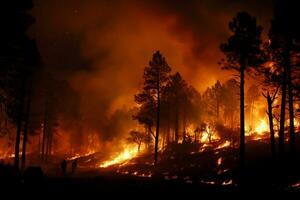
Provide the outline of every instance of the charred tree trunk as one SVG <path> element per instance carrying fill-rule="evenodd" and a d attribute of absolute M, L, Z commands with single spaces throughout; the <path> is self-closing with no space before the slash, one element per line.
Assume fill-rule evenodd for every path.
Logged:
<path fill-rule="evenodd" d="M 17 123 L 16 141 L 15 144 L 15 151 L 14 164 L 15 168 L 19 169 L 19 156 L 20 142 L 22 129 L 23 121 L 23 115 L 25 92 L 25 82 L 27 81 L 24 81 L 21 87 L 20 94 L 18 109 Z"/>
<path fill-rule="evenodd" d="M 269 122 L 270 136 L 271 152 L 273 158 L 275 158 L 276 154 L 275 137 L 273 121 L 273 117 L 272 106 L 274 99 L 272 101 L 272 99 L 269 93 L 267 95 L 268 110 L 267 115 L 268 113 Z"/>
<path fill-rule="evenodd" d="M 284 154 L 284 141 L 285 123 L 285 116 L 286 98 L 286 69 L 284 68 L 283 72 L 282 77 L 281 94 L 282 92 L 281 99 L 281 105 L 280 122 L 279 139 L 279 152 L 281 156 Z"/>
<path fill-rule="evenodd" d="M 244 113 L 244 76 L 245 66 L 245 62 L 244 59 L 241 63 L 240 78 L 240 167 L 242 174 L 245 166 L 245 130 Z"/>
<path fill-rule="evenodd" d="M 22 149 L 22 159 L 21 166 L 22 170 L 24 170 L 26 165 L 25 166 L 26 162 L 26 151 L 27 141 L 29 125 L 30 110 L 31 100 L 31 94 L 29 93 L 27 101 L 26 110 L 24 129 L 24 133 Z"/>
<path fill-rule="evenodd" d="M 291 68 L 290 59 L 287 59 L 287 67 L 286 65 L 287 73 L 287 77 L 288 93 L 289 101 L 288 99 L 289 105 L 289 123 L 290 141 L 290 151 L 293 152 L 295 151 L 295 136 L 294 119 L 294 115 L 293 98 L 293 94 L 292 77 L 292 73 Z M 288 58 L 290 57 L 289 55 Z"/>

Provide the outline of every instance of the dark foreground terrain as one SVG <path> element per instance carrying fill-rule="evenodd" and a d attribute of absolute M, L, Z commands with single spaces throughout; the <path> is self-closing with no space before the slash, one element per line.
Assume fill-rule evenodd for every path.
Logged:
<path fill-rule="evenodd" d="M 269 144 L 264 141 L 252 141 L 247 144 L 247 158 L 246 167 L 242 180 L 238 167 L 238 158 L 237 160 L 238 149 L 233 147 L 228 147 L 220 149 L 212 148 L 206 148 L 205 151 L 194 151 L 196 147 L 192 144 L 183 144 L 172 146 L 160 155 L 160 163 L 155 167 L 151 164 L 152 154 L 145 154 L 133 159 L 125 164 L 112 166 L 105 168 L 96 168 L 87 161 L 94 162 L 95 155 L 91 155 L 84 157 L 78 159 L 78 167 L 74 173 L 68 172 L 64 175 L 59 169 L 59 163 L 49 163 L 35 167 L 28 167 L 22 174 L 9 165 L 0 164 L 0 189 L 5 193 L 16 195 L 33 195 L 42 193 L 44 195 L 89 195 L 93 194 L 97 195 L 128 195 L 138 197 L 141 193 L 145 196 L 154 195 L 158 193 L 166 195 L 194 195 L 239 194 L 245 194 L 249 195 L 260 194 L 296 193 L 300 193 L 300 158 L 299 149 L 295 154 L 286 153 L 282 158 L 271 158 Z"/>
<path fill-rule="evenodd" d="M 151 196 L 156 194 L 172 196 L 173 195 L 204 195 L 213 196 L 222 194 L 227 195 L 245 194 L 248 195 L 273 195 L 285 193 L 293 193 L 298 194 L 300 191 L 299 185 L 295 186 L 289 185 L 267 185 L 256 182 L 249 182 L 242 187 L 236 184 L 228 185 L 222 185 L 199 183 L 186 183 L 181 181 L 171 180 L 165 180 L 158 178 L 143 178 L 134 176 L 109 173 L 103 173 L 103 174 L 91 171 L 93 178 L 91 174 L 84 177 L 49 177 L 45 176 L 32 178 L 23 180 L 15 180 L 16 182 L 9 181 L 9 182 L 1 186 L 2 194 L 21 195 L 37 196 L 41 195 L 68 196 L 84 195 L 86 196 L 95 195 L 99 196 L 104 195 L 116 196 L 121 195 L 126 195 L 137 197 L 141 195 Z"/>

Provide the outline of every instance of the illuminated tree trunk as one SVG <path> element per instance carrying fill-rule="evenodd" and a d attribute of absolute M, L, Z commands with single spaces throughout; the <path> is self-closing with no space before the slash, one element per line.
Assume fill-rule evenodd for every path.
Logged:
<path fill-rule="evenodd" d="M 282 76 L 281 100 L 281 105 L 280 122 L 279 139 L 279 152 L 281 156 L 284 154 L 284 141 L 285 123 L 285 116 L 286 98 L 286 69 L 284 68 Z"/>

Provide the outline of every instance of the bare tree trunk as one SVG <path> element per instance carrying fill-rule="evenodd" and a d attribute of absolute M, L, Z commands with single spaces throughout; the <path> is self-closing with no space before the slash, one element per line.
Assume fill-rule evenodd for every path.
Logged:
<path fill-rule="evenodd" d="M 28 96 L 26 108 L 26 115 L 24 129 L 24 133 L 22 149 L 22 158 L 21 167 L 23 171 L 25 169 L 26 155 L 26 149 L 28 133 L 29 125 L 30 109 L 31 99 L 31 95 L 29 92 Z"/>
<path fill-rule="evenodd" d="M 245 130 L 244 113 L 244 76 L 245 64 L 243 61 L 241 67 L 240 73 L 241 71 L 240 78 L 240 167 L 242 172 L 242 174 L 245 166 Z"/>
<path fill-rule="evenodd" d="M 279 152 L 281 156 L 284 154 L 284 141 L 285 123 L 285 116 L 286 98 L 286 69 L 283 70 L 282 79 L 282 85 L 281 94 L 282 92 L 281 105 L 280 122 L 279 139 Z"/>
<path fill-rule="evenodd" d="M 269 123 L 270 135 L 270 139 L 271 149 L 272 157 L 275 158 L 276 154 L 275 137 L 273 121 L 273 119 L 272 106 L 273 102 L 271 97 L 269 93 L 267 95 L 268 110 L 267 115 L 268 113 Z"/>
<path fill-rule="evenodd" d="M 287 83 L 288 87 L 289 107 L 289 123 L 290 141 L 290 151 L 293 152 L 295 151 L 295 136 L 294 119 L 294 115 L 293 98 L 293 93 L 292 78 L 292 74 L 291 70 L 290 59 L 287 59 Z M 290 57 L 289 55 L 288 57 Z"/>
<path fill-rule="evenodd" d="M 20 99 L 18 111 L 17 122 L 16 143 L 15 141 L 15 151 L 14 164 L 15 168 L 19 169 L 19 152 L 20 146 L 19 148 L 20 143 L 22 127 L 23 123 L 21 122 L 23 122 L 22 117 L 23 119 L 23 113 L 25 90 L 24 86 L 25 84 L 25 80 L 21 88 L 20 95 Z"/>
<path fill-rule="evenodd" d="M 157 80 L 157 114 L 156 112 L 157 116 L 156 127 L 155 146 L 154 163 L 156 166 L 158 159 L 158 148 L 159 136 L 160 120 L 160 82 L 159 84 L 160 77 L 158 77 Z"/>

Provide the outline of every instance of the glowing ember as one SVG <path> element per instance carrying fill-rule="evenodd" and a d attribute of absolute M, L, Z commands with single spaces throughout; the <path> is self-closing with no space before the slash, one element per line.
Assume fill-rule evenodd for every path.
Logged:
<path fill-rule="evenodd" d="M 98 166 L 101 168 L 103 168 L 108 167 L 112 165 L 119 164 L 121 164 L 129 160 L 138 155 L 138 148 L 137 150 L 136 146 L 127 146 L 126 148 L 115 157 L 113 159 L 105 161 Z"/>

